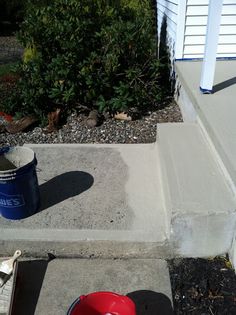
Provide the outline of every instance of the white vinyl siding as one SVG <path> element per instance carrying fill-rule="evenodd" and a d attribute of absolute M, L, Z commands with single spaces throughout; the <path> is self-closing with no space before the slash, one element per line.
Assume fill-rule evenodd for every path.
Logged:
<path fill-rule="evenodd" d="M 188 34 L 190 36 L 194 36 L 192 39 L 192 43 L 194 44 L 195 34 L 196 36 L 200 35 L 204 35 L 205 37 L 206 31 L 206 26 L 186 26 L 185 34 L 185 38 Z M 235 26 L 229 26 L 221 25 L 220 32 L 220 36 L 223 35 L 235 35 L 236 33 L 236 31 Z"/>
<path fill-rule="evenodd" d="M 209 0 L 187 0 L 184 38 L 183 53 L 182 58 L 203 58 L 207 20 Z M 218 47 L 217 53 L 217 57 L 236 57 L 236 0 L 224 0 L 223 5 L 220 31 Z"/>
<path fill-rule="evenodd" d="M 166 32 L 167 43 L 165 43 L 169 46 L 169 50 L 171 55 L 171 59 L 174 59 L 174 47 L 176 40 L 177 17 L 178 4 L 178 0 L 157 0 L 157 12 L 158 34 L 158 38 L 160 41 L 161 33 L 162 31 Z M 163 25 L 166 20 L 166 28 L 164 31 L 163 26 Z"/>
<path fill-rule="evenodd" d="M 191 5 L 207 5 L 209 4 L 209 0 L 188 0 L 188 4 Z M 235 4 L 235 0 L 224 0 L 224 4 Z M 183 0 L 178 0 L 181 1 Z"/>
<path fill-rule="evenodd" d="M 236 35 L 226 35 L 224 36 L 220 36 L 219 40 L 219 44 L 229 44 L 236 43 Z M 205 43 L 205 36 L 201 35 L 196 35 L 194 39 L 196 45 L 204 45 Z M 192 43 L 192 36 L 185 36 L 185 44 L 187 45 L 191 45 Z"/>

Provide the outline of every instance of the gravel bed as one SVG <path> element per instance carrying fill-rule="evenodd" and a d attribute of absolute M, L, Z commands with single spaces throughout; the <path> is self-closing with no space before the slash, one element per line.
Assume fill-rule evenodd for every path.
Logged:
<path fill-rule="evenodd" d="M 6 133 L 0 134 L 0 145 L 22 145 L 25 143 L 151 143 L 156 141 L 156 123 L 173 122 L 182 122 L 182 116 L 179 107 L 175 102 L 172 102 L 163 109 L 152 112 L 150 112 L 140 119 L 131 121 L 120 121 L 110 118 L 104 121 L 100 126 L 93 128 L 88 128 L 85 124 L 85 116 L 81 114 L 77 116 L 74 112 L 68 119 L 67 122 L 59 131 L 48 134 L 44 132 L 43 128 L 37 127 L 28 132 L 15 134 L 14 135 Z"/>

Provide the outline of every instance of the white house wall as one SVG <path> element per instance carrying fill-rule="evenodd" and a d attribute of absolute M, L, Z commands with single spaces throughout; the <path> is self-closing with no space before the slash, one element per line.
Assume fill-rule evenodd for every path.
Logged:
<path fill-rule="evenodd" d="M 174 53 L 176 38 L 177 20 L 178 14 L 177 16 L 178 8 L 178 0 L 157 0 L 157 10 L 158 18 L 157 16 L 158 30 L 158 40 L 160 41 L 161 36 L 161 32 L 166 32 L 166 36 L 167 40 L 166 44 L 168 45 L 171 59 L 173 60 L 175 57 Z M 166 29 L 163 27 L 165 23 L 165 19 L 166 21 Z"/>
<path fill-rule="evenodd" d="M 187 0 L 184 37 L 182 58 L 203 58 L 206 29 L 207 22 L 208 8 L 209 0 Z M 224 0 L 221 22 L 219 41 L 217 55 L 217 57 L 236 57 L 236 0 Z"/>

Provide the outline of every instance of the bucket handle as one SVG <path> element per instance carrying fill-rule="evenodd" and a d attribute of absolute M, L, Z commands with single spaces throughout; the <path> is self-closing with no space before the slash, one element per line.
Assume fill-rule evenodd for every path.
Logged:
<path fill-rule="evenodd" d="M 9 146 L 4 146 L 6 147 L 1 147 L 0 150 L 0 156 L 9 152 L 10 148 Z"/>

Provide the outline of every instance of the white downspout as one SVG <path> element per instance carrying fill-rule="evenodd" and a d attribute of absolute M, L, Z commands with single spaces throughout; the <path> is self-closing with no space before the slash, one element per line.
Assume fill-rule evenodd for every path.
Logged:
<path fill-rule="evenodd" d="M 222 8 L 223 4 L 223 0 L 209 0 L 209 1 L 207 28 L 205 46 L 204 58 L 202 68 L 200 87 L 201 92 L 205 94 L 211 94 L 213 91 L 213 87 L 215 71 L 218 40 L 220 28 Z"/>

